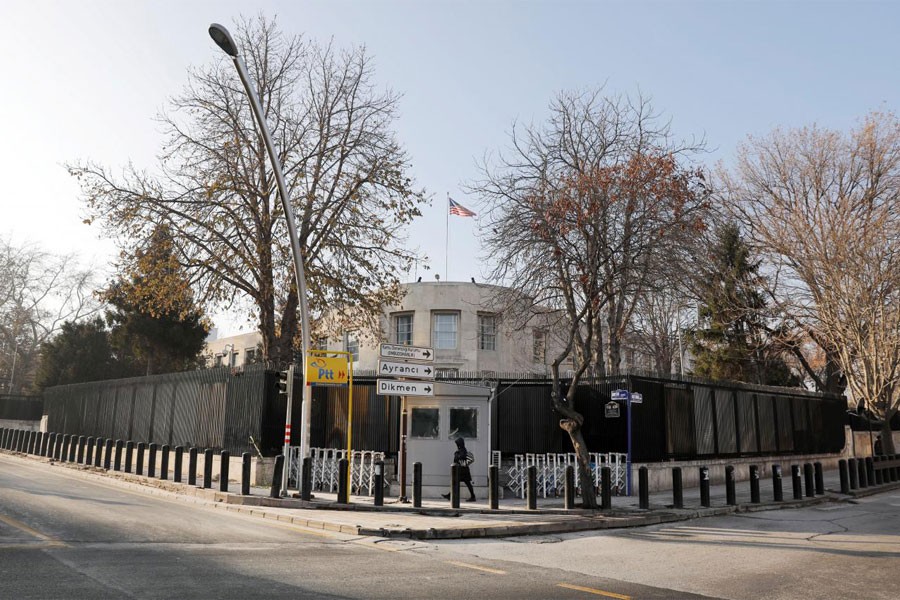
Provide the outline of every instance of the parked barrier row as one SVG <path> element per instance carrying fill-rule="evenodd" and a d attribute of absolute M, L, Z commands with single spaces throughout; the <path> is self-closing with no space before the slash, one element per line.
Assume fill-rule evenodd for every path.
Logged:
<path fill-rule="evenodd" d="M 528 467 L 535 466 L 535 484 L 537 493 L 543 498 L 564 496 L 565 474 L 568 467 L 574 467 L 575 486 L 580 494 L 581 484 L 575 453 L 557 454 L 528 454 L 513 455 L 513 465 L 506 470 L 509 477 L 508 487 L 521 498 L 526 498 Z M 609 467 L 611 472 L 611 489 L 617 496 L 625 492 L 627 455 L 620 453 L 589 453 L 590 467 L 593 477 L 593 483 L 596 492 L 601 480 L 603 467 Z M 492 459 L 499 465 L 499 453 L 494 453 Z"/>
<path fill-rule="evenodd" d="M 340 473 L 340 460 L 346 459 L 347 453 L 345 449 L 310 448 L 310 489 L 331 492 L 339 491 Z M 375 476 L 376 472 L 376 463 L 384 461 L 384 453 L 365 450 L 354 450 L 347 465 L 352 477 L 351 486 L 351 493 L 358 495 L 374 496 L 376 488 Z M 301 479 L 300 474 L 303 464 L 300 453 L 300 447 L 291 447 L 291 469 L 289 477 L 289 485 L 297 487 Z"/>

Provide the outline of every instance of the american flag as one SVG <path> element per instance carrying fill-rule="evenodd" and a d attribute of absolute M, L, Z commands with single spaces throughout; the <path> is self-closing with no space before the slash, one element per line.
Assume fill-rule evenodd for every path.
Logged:
<path fill-rule="evenodd" d="M 464 217 L 473 217 L 477 215 L 475 213 L 456 202 L 452 198 L 448 198 L 449 202 L 449 214 Z"/>

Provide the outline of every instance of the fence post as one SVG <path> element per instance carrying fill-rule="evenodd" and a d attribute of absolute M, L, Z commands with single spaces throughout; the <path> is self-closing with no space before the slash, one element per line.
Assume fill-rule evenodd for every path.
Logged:
<path fill-rule="evenodd" d="M 135 473 L 142 476 L 144 473 L 144 457 L 146 448 L 146 444 L 143 442 L 139 442 L 137 445 L 136 464 L 135 469 Z"/>
<path fill-rule="evenodd" d="M 572 465 L 568 465 L 565 470 L 565 486 L 564 490 L 565 496 L 565 507 L 568 511 L 574 509 L 575 505 L 575 477 L 574 468 Z"/>
<path fill-rule="evenodd" d="M 337 503 L 344 504 L 349 504 L 349 492 L 347 478 L 349 467 L 349 462 L 347 458 L 343 458 L 338 461 L 338 486 Z"/>
<path fill-rule="evenodd" d="M 673 507 L 677 509 L 683 508 L 683 488 L 682 467 L 672 467 L 672 477 Z"/>
<path fill-rule="evenodd" d="M 726 505 L 733 506 L 737 505 L 736 496 L 734 467 L 728 464 L 725 468 L 726 494 Z"/>
<path fill-rule="evenodd" d="M 537 470 L 535 465 L 530 465 L 527 470 L 527 508 L 530 510 L 536 510 L 537 486 Z"/>
<path fill-rule="evenodd" d="M 802 499 L 802 492 L 801 469 L 800 465 L 792 465 L 791 468 L 793 492 L 793 499 L 798 500 Z"/>
<path fill-rule="evenodd" d="M 701 502 L 701 506 L 708 508 L 710 507 L 710 490 L 709 469 L 707 466 L 699 467 L 700 488 Z"/>
<path fill-rule="evenodd" d="M 211 489 L 212 485 L 213 452 L 213 450 L 209 448 L 204 450 L 203 486 L 204 489 Z M 282 480 L 279 476 L 279 482 Z"/>
<path fill-rule="evenodd" d="M 419 509 L 422 505 L 422 462 L 415 462 L 413 466 L 413 506 Z"/>
<path fill-rule="evenodd" d="M 196 486 L 197 481 L 198 449 L 192 446 L 189 450 L 188 480 L 188 485 Z"/>
<path fill-rule="evenodd" d="M 491 510 L 497 510 L 499 507 L 499 468 L 496 464 L 489 467 L 489 506 Z M 568 472 L 566 482 L 568 486 Z M 566 493 L 568 494 L 568 487 Z"/>
<path fill-rule="evenodd" d="M 312 496 L 312 456 L 307 456 L 302 459 L 301 467 L 302 471 L 301 500 L 310 501 Z"/>
<path fill-rule="evenodd" d="M 148 466 L 147 473 L 149 478 L 156 478 L 156 457 L 157 443 L 150 443 L 148 447 Z"/>
<path fill-rule="evenodd" d="M 647 466 L 641 466 L 639 469 L 639 507 L 642 509 L 649 509 L 649 478 Z"/>
<path fill-rule="evenodd" d="M 781 465 L 776 464 L 772 466 L 772 468 L 773 499 L 777 502 L 783 501 L 783 477 Z"/>
<path fill-rule="evenodd" d="M 222 492 L 228 492 L 229 467 L 230 465 L 230 453 L 226 450 L 222 450 L 220 453 L 220 475 L 219 490 Z"/>
<path fill-rule="evenodd" d="M 806 497 L 815 497 L 815 492 L 814 475 L 813 468 L 811 463 L 805 463 L 803 466 L 803 470 L 805 486 L 806 490 Z"/>
<path fill-rule="evenodd" d="M 818 495 L 825 495 L 824 481 L 823 468 L 821 462 L 818 461 L 813 464 L 815 481 L 815 493 Z"/>
<path fill-rule="evenodd" d="M 760 480 L 759 469 L 757 465 L 751 465 L 749 469 L 750 479 L 751 499 L 751 503 L 761 503 L 760 486 Z"/>
<path fill-rule="evenodd" d="M 160 464 L 160 480 L 168 480 L 170 446 L 166 444 L 160 448 L 161 455 Z"/>
<path fill-rule="evenodd" d="M 122 462 L 123 440 L 116 440 L 115 445 L 114 468 L 115 471 L 121 471 Z"/>
<path fill-rule="evenodd" d="M 846 459 L 839 459 L 839 471 L 840 479 L 841 493 L 847 495 L 850 491 L 849 475 L 848 464 Z"/>
<path fill-rule="evenodd" d="M 851 458 L 847 461 L 848 467 L 848 472 L 850 483 L 850 490 L 856 490 L 859 486 L 857 458 Z"/>
<path fill-rule="evenodd" d="M 250 495 L 251 460 L 251 453 L 246 452 L 242 454 L 242 467 L 241 490 L 241 495 Z"/>
<path fill-rule="evenodd" d="M 611 510 L 611 471 L 610 467 L 606 466 L 601 468 L 601 510 Z M 586 484 L 590 482 L 582 482 Z"/>
<path fill-rule="evenodd" d="M 183 458 L 184 450 L 183 446 L 176 446 L 174 457 L 173 480 L 176 483 L 181 483 L 183 478 L 182 471 L 183 473 Z"/>
<path fill-rule="evenodd" d="M 270 498 L 280 498 L 283 475 L 284 463 L 284 454 L 276 456 L 274 466 L 272 481 L 270 488 Z M 196 456 L 196 449 L 192 447 L 192 451 Z"/>
<path fill-rule="evenodd" d="M 374 465 L 374 506 L 383 506 L 384 502 L 384 465 L 383 461 L 376 461 Z"/>

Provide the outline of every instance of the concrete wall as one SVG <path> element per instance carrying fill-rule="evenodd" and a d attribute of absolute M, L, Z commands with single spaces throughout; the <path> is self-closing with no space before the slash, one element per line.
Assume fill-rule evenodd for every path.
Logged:
<path fill-rule="evenodd" d="M 30 431 L 40 431 L 41 421 L 19 420 L 14 420 L 0 419 L 0 428 L 15 429 Z"/>

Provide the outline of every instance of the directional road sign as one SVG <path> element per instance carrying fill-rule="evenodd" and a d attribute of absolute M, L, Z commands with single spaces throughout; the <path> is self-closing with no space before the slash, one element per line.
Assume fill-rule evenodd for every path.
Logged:
<path fill-rule="evenodd" d="M 348 385 L 348 362 L 345 357 L 329 358 L 317 356 L 310 356 L 307 361 L 307 371 L 306 379 L 307 385 Z"/>
<path fill-rule="evenodd" d="M 611 400 L 627 400 L 629 396 L 629 391 L 621 389 L 616 389 L 611 392 Z"/>
<path fill-rule="evenodd" d="M 377 379 L 377 395 L 405 396 L 434 396 L 434 387 L 433 383 L 426 381 L 402 381 L 390 379 Z"/>
<path fill-rule="evenodd" d="M 643 397 L 641 393 L 635 392 L 631 394 L 631 403 L 634 404 L 641 404 L 643 400 Z"/>
<path fill-rule="evenodd" d="M 434 358 L 434 353 L 432 348 L 426 347 L 418 347 L 402 345 L 386 344 L 381 344 L 380 353 L 380 357 L 433 362 Z"/>
<path fill-rule="evenodd" d="M 384 377 L 398 377 L 422 379 L 434 379 L 434 368 L 428 364 L 410 363 L 379 360 L 378 375 Z"/>

